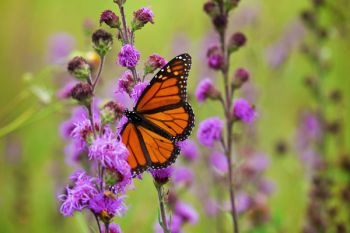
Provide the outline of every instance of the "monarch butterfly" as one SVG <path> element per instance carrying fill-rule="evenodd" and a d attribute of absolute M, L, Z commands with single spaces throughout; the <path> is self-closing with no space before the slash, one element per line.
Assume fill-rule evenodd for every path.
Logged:
<path fill-rule="evenodd" d="M 182 54 L 174 58 L 157 73 L 142 93 L 132 111 L 126 110 L 125 115 L 129 120 L 123 127 L 121 131 L 121 137 L 129 152 L 127 160 L 132 170 L 133 176 L 135 176 L 150 168 L 155 169 L 165 168 L 174 163 L 180 151 L 177 142 L 187 139 L 191 132 L 194 125 L 194 114 L 190 105 L 187 101 L 187 79 L 191 66 L 191 57 L 187 54 Z"/>

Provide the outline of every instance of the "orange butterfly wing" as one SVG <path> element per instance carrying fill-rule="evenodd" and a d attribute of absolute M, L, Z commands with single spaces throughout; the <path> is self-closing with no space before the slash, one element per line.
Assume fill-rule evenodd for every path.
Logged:
<path fill-rule="evenodd" d="M 182 54 L 173 59 L 156 74 L 140 97 L 134 109 L 135 113 L 142 117 L 142 122 L 137 124 L 129 122 L 124 126 L 121 134 L 123 143 L 127 146 L 129 153 L 128 162 L 130 165 L 134 175 L 138 174 L 149 168 L 157 169 L 167 167 L 175 161 L 180 151 L 175 141 L 184 140 L 189 136 L 194 125 L 194 113 L 187 101 L 187 79 L 189 71 L 191 67 L 191 57 L 187 54 Z"/>

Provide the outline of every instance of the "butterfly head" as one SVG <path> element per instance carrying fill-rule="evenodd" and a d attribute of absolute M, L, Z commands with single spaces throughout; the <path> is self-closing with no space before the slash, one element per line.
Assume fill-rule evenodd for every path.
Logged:
<path fill-rule="evenodd" d="M 131 111 L 127 110 L 125 111 L 125 115 L 129 120 L 130 122 L 135 123 L 139 123 L 143 120 L 142 119 L 135 111 Z"/>

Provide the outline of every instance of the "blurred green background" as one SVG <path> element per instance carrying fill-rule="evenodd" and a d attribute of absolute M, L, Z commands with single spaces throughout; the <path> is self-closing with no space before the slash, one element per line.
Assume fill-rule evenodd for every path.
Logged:
<path fill-rule="evenodd" d="M 33 92 L 28 91 L 29 83 L 39 83 L 52 90 L 57 89 L 60 77 L 52 74 L 50 68 L 45 68 L 48 63 L 48 38 L 58 32 L 64 32 L 72 35 L 76 40 L 76 49 L 86 51 L 88 43 L 83 31 L 82 22 L 88 17 L 98 24 L 99 15 L 104 9 L 114 9 L 113 1 L 91 0 L 16 0 L 12 1 L 4 0 L 0 2 L 2 19 L 0 23 L 1 34 L 0 41 L 0 149 L 0 232 L 88 232 L 89 225 L 84 222 L 84 218 L 78 214 L 73 217 L 63 218 L 59 213 L 56 195 L 60 193 L 68 175 L 73 170 L 65 165 L 63 151 L 64 143 L 59 136 L 58 125 L 67 115 L 67 111 L 62 103 L 52 102 L 48 105 L 43 104 Z M 297 50 L 292 51 L 286 63 L 277 69 L 270 68 L 266 61 L 266 48 L 280 39 L 289 24 L 297 20 L 301 10 L 308 6 L 307 1 L 243 0 L 235 15 L 241 14 L 240 20 L 247 21 L 244 25 L 234 22 L 235 16 L 231 19 L 231 32 L 239 29 L 246 33 L 248 38 L 247 46 L 232 59 L 232 67 L 247 67 L 251 72 L 252 81 L 256 86 L 259 93 L 256 104 L 259 114 L 258 127 L 259 139 L 259 147 L 271 157 L 272 163 L 267 175 L 276 183 L 276 191 L 269 201 L 272 214 L 279 223 L 279 231 L 272 227 L 268 232 L 300 232 L 304 219 L 308 187 L 303 168 L 295 152 L 292 147 L 285 157 L 276 156 L 274 148 L 278 140 L 293 141 L 298 113 L 301 107 L 313 104 L 310 95 L 303 86 L 303 78 L 312 68 Z M 189 88 L 192 93 L 201 77 L 214 75 L 204 70 L 203 51 L 203 43 L 212 29 L 210 21 L 202 10 L 203 0 L 152 1 L 140 0 L 136 1 L 128 0 L 126 6 L 128 17 L 135 10 L 150 3 L 155 15 L 155 24 L 147 26 L 137 34 L 136 45 L 141 52 L 143 62 L 149 54 L 156 52 L 170 59 L 177 51 L 190 53 L 193 58 L 193 70 L 190 77 Z M 150 178 L 146 176 L 144 180 L 135 182 L 136 189 L 129 192 L 127 202 L 130 206 L 126 216 L 117 219 L 125 233 L 140 233 L 153 232 L 153 225 L 157 217 L 157 198 Z M 344 118 L 349 119 L 350 113 L 349 90 L 350 92 L 349 38 L 333 36 L 325 46 L 331 57 L 332 70 L 327 76 L 326 86 L 330 88 L 340 88 L 344 94 Z M 115 42 L 116 48 L 108 56 L 108 67 L 104 72 L 104 78 L 114 84 L 121 71 L 120 67 L 113 65 L 120 45 Z M 202 215 L 197 225 L 186 227 L 186 232 L 210 232 L 215 230 L 213 222 Z M 192 100 L 198 121 L 208 116 L 221 114 L 220 110 L 214 111 L 216 104 L 211 102 L 199 108 Z M 186 198 L 192 202 L 199 212 L 204 212 L 195 196 L 188 195 Z M 350 139 L 350 125 L 346 120 L 344 128 L 346 142 Z M 100 93 L 105 96 L 112 96 L 101 87 Z M 349 151 L 350 143 L 346 143 L 346 151 Z M 206 177 L 197 177 L 198 180 L 205 181 Z M 184 38 L 186 43 L 176 42 Z"/>

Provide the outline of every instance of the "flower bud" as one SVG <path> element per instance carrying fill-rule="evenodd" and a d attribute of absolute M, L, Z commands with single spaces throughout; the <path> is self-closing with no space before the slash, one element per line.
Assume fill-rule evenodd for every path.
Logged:
<path fill-rule="evenodd" d="M 231 37 L 229 41 L 228 48 L 230 52 L 236 51 L 237 50 L 241 47 L 245 45 L 246 41 L 247 40 L 245 35 L 244 34 L 240 32 L 235 32 Z"/>
<path fill-rule="evenodd" d="M 318 23 L 316 23 L 317 19 L 316 21 L 316 16 L 313 12 L 309 10 L 306 10 L 301 13 L 301 18 L 306 25 L 312 28 Z"/>
<path fill-rule="evenodd" d="M 240 88 L 243 84 L 249 80 L 249 76 L 250 76 L 249 72 L 245 69 L 244 68 L 240 68 L 236 70 L 233 82 L 233 87 L 236 88 Z"/>
<path fill-rule="evenodd" d="M 196 97 L 198 102 L 203 102 L 208 98 L 213 99 L 217 99 L 220 97 L 220 93 L 216 88 L 211 80 L 207 78 L 207 79 L 202 80 L 197 87 L 195 94 Z"/>
<path fill-rule="evenodd" d="M 154 23 L 153 19 L 154 17 L 154 15 L 151 9 L 146 7 L 144 7 L 134 12 L 134 18 L 132 24 L 132 30 L 135 31 L 140 29 L 145 25 L 148 23 Z"/>
<path fill-rule="evenodd" d="M 86 83 L 79 83 L 75 85 L 75 87 L 71 90 L 71 94 L 72 98 L 78 101 L 82 104 L 84 105 L 88 105 L 92 102 L 91 101 L 93 94 L 91 85 L 90 85 Z"/>
<path fill-rule="evenodd" d="M 164 58 L 157 54 L 152 54 L 145 63 L 144 71 L 144 75 L 146 75 L 154 72 L 156 69 L 161 68 L 166 65 L 167 62 L 166 61 Z"/>
<path fill-rule="evenodd" d="M 213 17 L 219 14 L 219 8 L 217 3 L 212 1 L 209 1 L 205 3 L 203 7 L 204 11 L 210 16 Z"/>
<path fill-rule="evenodd" d="M 155 185 L 157 186 L 161 186 L 167 183 L 172 175 L 173 171 L 173 168 L 171 167 L 166 167 L 168 168 L 154 170 L 150 170 L 150 172 L 152 175 L 154 179 Z"/>
<path fill-rule="evenodd" d="M 110 101 L 104 105 L 101 111 L 101 116 L 103 123 L 107 124 L 110 123 L 114 123 L 114 122 L 122 117 L 125 109 L 122 105 L 116 102 L 112 101 Z"/>
<path fill-rule="evenodd" d="M 213 23 L 217 31 L 219 31 L 219 32 L 223 30 L 227 27 L 228 20 L 227 19 L 227 15 L 223 15 L 222 14 L 215 16 L 213 19 Z"/>
<path fill-rule="evenodd" d="M 99 29 L 93 33 L 92 38 L 93 46 L 95 50 L 101 57 L 105 56 L 108 51 L 112 48 L 113 39 L 111 34 L 102 29 Z"/>
<path fill-rule="evenodd" d="M 119 18 L 113 11 L 109 10 L 106 10 L 101 14 L 100 19 L 100 26 L 103 23 L 107 24 L 109 27 L 114 28 L 118 28 L 120 27 L 120 23 Z"/>
<path fill-rule="evenodd" d="M 213 69 L 215 70 L 219 70 L 223 68 L 225 63 L 224 56 L 222 53 L 222 52 L 218 46 L 213 46 L 209 48 L 207 54 L 208 62 L 208 66 Z"/>
<path fill-rule="evenodd" d="M 233 114 L 233 119 L 235 120 L 239 120 L 245 123 L 252 123 L 255 119 L 257 115 L 257 114 L 253 106 L 246 100 L 242 98 L 239 98 L 234 101 Z"/>
<path fill-rule="evenodd" d="M 70 74 L 71 74 L 76 78 L 80 80 L 87 80 L 89 77 L 91 73 L 91 69 L 90 66 L 86 60 L 82 57 L 76 56 L 78 57 L 74 57 L 68 64 L 67 68 Z"/>

